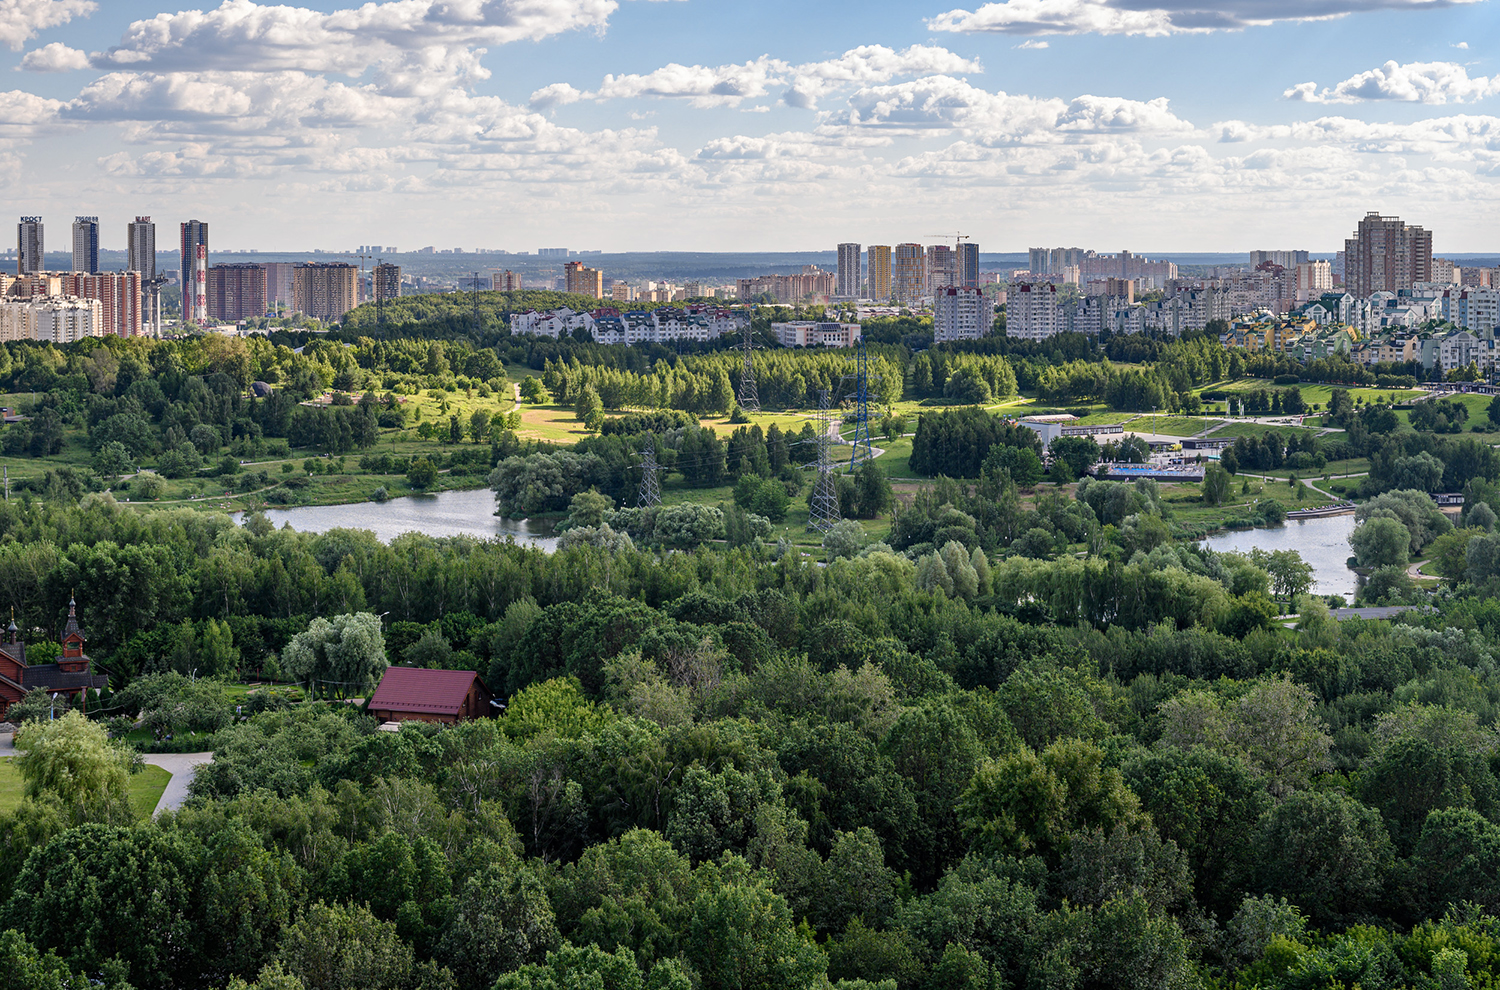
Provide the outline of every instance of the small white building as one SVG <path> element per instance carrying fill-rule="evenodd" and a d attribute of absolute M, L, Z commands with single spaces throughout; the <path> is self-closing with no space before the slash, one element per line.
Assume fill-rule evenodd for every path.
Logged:
<path fill-rule="evenodd" d="M 771 330 L 782 346 L 799 346 L 852 347 L 861 337 L 861 326 L 857 323 L 850 324 L 831 322 L 807 321 L 772 323 Z"/>

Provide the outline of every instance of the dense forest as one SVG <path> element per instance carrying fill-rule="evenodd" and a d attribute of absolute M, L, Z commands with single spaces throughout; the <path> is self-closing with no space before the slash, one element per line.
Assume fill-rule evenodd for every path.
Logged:
<path fill-rule="evenodd" d="M 1033 432 L 973 406 L 1025 392 L 1051 402 L 1190 410 L 1221 377 L 1261 374 L 1267 386 L 1234 395 L 1254 411 L 1299 413 L 1298 374 L 1354 385 L 1365 379 L 1187 340 L 988 340 L 914 351 L 921 329 L 901 317 L 869 351 L 882 401 L 921 404 L 912 422 L 885 410 L 871 426 L 892 440 L 912 429 L 910 469 L 932 480 L 896 496 L 878 463 L 837 481 L 840 522 L 816 560 L 770 530 L 804 496 L 819 441 L 812 423 L 704 429 L 698 415 L 731 412 L 739 356 L 713 348 L 631 348 L 434 330 L 423 337 L 288 335 L 72 345 L 0 344 L 0 389 L 29 394 L 28 419 L 3 430 L 7 455 L 47 455 L 79 431 L 92 451 L 181 472 L 234 471 L 239 457 L 303 450 L 352 451 L 369 471 L 407 467 L 374 440 L 413 425 L 401 396 L 506 394 L 518 365 L 554 401 L 619 410 L 568 447 L 521 438 L 512 419 L 453 425 L 446 467 L 488 478 L 501 514 L 558 514 L 556 553 L 486 539 L 277 529 L 262 515 L 129 506 L 64 468 L 0 506 L 0 592 L 36 662 L 54 657 L 70 599 L 108 685 L 77 711 L 37 690 L 12 707 L 19 747 L 0 789 L 0 990 L 334 990 L 950 990 L 1479 988 L 1500 980 L 1500 606 L 1500 461 L 1456 398 L 1402 406 L 1326 391 L 1329 434 L 1270 427 L 1236 437 L 1214 477 L 1368 460 L 1351 548 L 1367 601 L 1420 605 L 1389 620 L 1336 619 L 1296 552 L 1217 553 L 1199 546 L 1160 485 L 1089 478 L 1100 455 L 1140 460 L 1141 445 L 1066 436 L 1044 451 Z M 451 729 L 414 723 L 383 732 L 363 701 L 390 664 L 477 672 L 504 708 Z M 805 406 L 844 384 L 845 354 L 767 348 L 755 354 L 767 405 Z M 212 751 L 182 809 L 139 818 L 126 798 L 141 752 Z M 647 448 L 681 494 L 730 493 L 633 509 Z M 1456 519 L 1429 498 L 1441 490 L 1465 495 Z M 1245 511 L 1273 522 L 1286 510 L 1269 496 Z M 343 404 L 303 404 L 330 389 L 364 394 Z M 1418 587 L 1407 568 L 1425 558 L 1437 592 Z M 1391 367 L 1384 388 L 1411 383 Z"/>
<path fill-rule="evenodd" d="M 310 535 L 181 512 L 134 513 L 98 500 L 79 507 L 13 506 L 0 513 L 0 580 L 29 638 L 48 636 L 74 587 L 94 656 L 118 675 L 94 714 L 36 723 L 21 771 L 39 783 L 0 823 L 0 966 L 9 987 L 570 987 L 1245 987 L 1486 986 L 1495 978 L 1500 843 L 1495 664 L 1500 615 L 1483 586 L 1461 578 L 1435 608 L 1391 623 L 1334 622 L 1320 601 L 1303 595 L 1296 629 L 1279 625 L 1271 595 L 1305 593 L 1309 575 L 1292 559 L 1217 554 L 1167 542 L 1052 560 L 987 552 L 965 524 L 943 528 L 916 561 L 879 545 L 821 567 L 763 547 L 659 554 L 581 544 L 552 555 L 493 542 L 406 536 L 388 546 L 348 530 Z M 388 661 L 479 669 L 509 703 L 503 716 L 445 730 L 413 724 L 387 734 L 356 706 L 264 693 L 238 712 L 212 674 L 279 662 L 305 686 L 376 677 Z M 170 733 L 210 732 L 215 753 L 183 811 L 132 824 L 113 798 L 131 762 L 103 738 L 138 721 Z M 1150 491 L 1086 487 L 1072 504 L 1096 515 L 1150 513 Z M 364 667 L 308 640 L 363 624 L 380 638 Z M 85 789 L 46 769 L 64 756 L 107 764 Z"/>

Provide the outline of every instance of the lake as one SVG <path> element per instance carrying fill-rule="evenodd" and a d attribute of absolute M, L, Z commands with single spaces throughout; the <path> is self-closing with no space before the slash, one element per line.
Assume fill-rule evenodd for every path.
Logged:
<path fill-rule="evenodd" d="M 1357 575 L 1347 567 L 1346 562 L 1353 552 L 1347 540 L 1355 526 L 1355 517 L 1350 515 L 1291 520 L 1279 527 L 1231 531 L 1211 537 L 1203 541 L 1204 546 L 1219 552 L 1246 552 L 1255 547 L 1265 551 L 1296 550 L 1314 570 L 1313 592 L 1320 595 L 1341 595 L 1352 599 L 1356 589 Z"/>
<path fill-rule="evenodd" d="M 367 502 L 342 505 L 266 508 L 265 515 L 276 526 L 290 525 L 296 531 L 319 533 L 336 528 L 372 530 L 379 540 L 388 543 L 399 534 L 415 531 L 431 536 L 465 535 L 515 540 L 518 544 L 537 546 L 549 552 L 555 550 L 557 542 L 550 524 L 525 520 L 516 521 L 495 516 L 495 493 L 487 488 L 394 498 L 384 503 Z M 238 513 L 237 521 L 243 522 L 243 513 Z"/>

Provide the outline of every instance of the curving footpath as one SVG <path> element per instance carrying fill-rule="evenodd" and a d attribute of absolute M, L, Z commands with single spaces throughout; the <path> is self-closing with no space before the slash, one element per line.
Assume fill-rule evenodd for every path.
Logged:
<path fill-rule="evenodd" d="M 189 797 L 189 788 L 195 776 L 196 767 L 213 761 L 213 752 L 174 754 L 152 754 L 145 756 L 144 763 L 165 769 L 172 775 L 165 788 L 152 814 L 159 814 L 165 810 L 178 810 Z"/>

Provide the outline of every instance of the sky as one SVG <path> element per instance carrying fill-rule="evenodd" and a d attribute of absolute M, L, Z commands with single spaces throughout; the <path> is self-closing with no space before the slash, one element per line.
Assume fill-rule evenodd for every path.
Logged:
<path fill-rule="evenodd" d="M 1435 254 L 1500 251 L 1500 0 L 614 0 L 307 0 L 286 6 L 234 0 L 187 10 L 160 0 L 0 0 L 0 198 L 15 215 L 43 215 L 51 249 L 65 248 L 73 215 L 99 215 L 104 248 L 123 248 L 128 219 L 151 214 L 162 229 L 188 217 L 210 221 L 215 249 L 348 250 L 360 244 L 510 249 L 773 251 L 828 249 L 837 243 L 935 242 L 966 233 L 987 252 L 1054 246 L 1155 251 L 1338 250 L 1365 212 L 1395 215 L 1433 230 Z"/>

